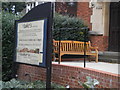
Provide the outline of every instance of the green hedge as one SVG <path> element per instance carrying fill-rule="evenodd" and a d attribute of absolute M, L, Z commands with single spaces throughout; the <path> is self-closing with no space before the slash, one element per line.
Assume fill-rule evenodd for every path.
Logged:
<path fill-rule="evenodd" d="M 83 20 L 80 19 L 76 17 L 63 16 L 57 13 L 56 13 L 54 17 L 54 23 L 53 38 L 56 40 L 60 39 L 59 38 L 59 29 L 64 28 L 66 29 L 63 30 L 61 30 L 61 40 L 71 40 L 84 41 L 84 30 L 82 29 L 74 29 L 77 28 L 81 28 L 86 27 L 86 26 L 83 21 Z M 88 39 L 88 34 L 87 36 L 87 41 Z M 67 29 L 68 28 L 73 28 L 71 29 Z"/>
<path fill-rule="evenodd" d="M 15 34 L 14 25 L 15 20 L 20 18 L 21 17 L 17 15 L 17 16 L 11 13 L 3 11 L 2 14 L 2 80 L 7 80 L 11 79 L 12 70 L 11 72 L 12 68 L 12 64 L 14 55 L 14 45 L 15 37 L 14 39 Z"/>

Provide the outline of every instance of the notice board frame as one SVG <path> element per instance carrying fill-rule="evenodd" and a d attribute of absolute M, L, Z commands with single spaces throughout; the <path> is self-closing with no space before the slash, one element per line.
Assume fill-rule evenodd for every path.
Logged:
<path fill-rule="evenodd" d="M 46 42 L 46 64 L 45 62 L 46 66 L 30 65 L 32 66 L 38 66 L 36 67 L 46 68 L 46 89 L 50 90 L 49 89 L 51 88 L 51 72 L 52 64 L 51 66 L 52 62 L 52 30 L 53 16 L 53 12 L 54 8 L 53 10 L 54 3 L 50 2 L 46 2 L 48 3 L 41 4 L 32 9 L 24 16 L 19 20 L 16 20 L 15 22 L 15 26 L 17 26 L 17 23 L 20 22 L 26 22 L 31 21 L 45 19 L 46 17 L 47 21 L 47 30 L 46 35 L 47 33 Z M 16 43 L 15 44 L 14 55 L 13 70 L 13 77 L 16 77 L 17 71 L 18 67 L 19 69 L 19 64 L 31 65 L 25 63 L 15 62 L 16 56 L 16 49 L 17 43 Z M 16 31 L 17 27 L 15 27 L 15 34 L 16 32 L 17 33 L 17 29 Z M 16 33 L 15 37 L 16 39 L 17 36 L 17 34 Z M 41 10 L 42 12 L 42 13 L 40 12 Z M 16 40 L 15 38 L 15 43 L 16 41 Z M 49 48 L 48 46 L 49 44 Z"/>
<path fill-rule="evenodd" d="M 52 59 L 52 56 L 50 56 L 50 53 L 52 53 L 52 29 L 53 15 L 53 3 L 49 2 L 47 3 L 41 4 L 32 9 L 30 10 L 32 11 L 30 11 L 24 16 L 19 20 L 16 20 L 15 23 L 15 43 L 14 58 L 14 62 L 20 64 L 24 64 L 28 65 L 41 67 L 46 68 L 48 64 L 46 63 L 50 61 L 47 59 Z M 46 47 L 44 51 L 44 52 L 46 55 L 46 61 L 43 62 L 45 63 L 38 65 L 34 65 L 25 63 L 17 62 L 16 61 L 16 54 L 17 40 L 17 25 L 18 23 L 27 22 L 36 21 L 39 20 L 44 20 L 48 21 L 45 23 L 47 24 L 46 31 L 46 38 L 45 36 L 46 40 Z M 43 12 L 42 14 L 40 13 L 35 13 L 41 10 L 42 9 L 43 9 L 45 10 L 41 12 Z M 49 48 L 47 47 L 49 44 Z"/>

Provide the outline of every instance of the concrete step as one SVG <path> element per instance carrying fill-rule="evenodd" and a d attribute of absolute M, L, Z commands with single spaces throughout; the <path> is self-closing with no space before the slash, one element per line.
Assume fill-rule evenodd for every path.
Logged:
<path fill-rule="evenodd" d="M 108 51 L 102 52 L 99 51 L 99 55 L 104 55 L 109 56 L 113 55 L 111 56 L 120 56 L 120 52 L 112 52 Z"/>
<path fill-rule="evenodd" d="M 111 59 L 105 58 L 99 58 L 99 61 L 103 62 L 116 63 L 120 63 L 120 61 L 117 59 L 109 58 Z"/>
<path fill-rule="evenodd" d="M 110 59 L 118 59 L 119 57 L 120 56 L 116 56 L 110 55 L 111 56 L 105 55 L 99 55 L 100 60 L 101 58 Z"/>
<path fill-rule="evenodd" d="M 116 63 L 120 63 L 120 59 L 119 61 L 120 57 L 120 53 L 118 52 L 111 52 L 108 51 L 104 52 L 99 52 L 99 61 L 105 62 Z"/>

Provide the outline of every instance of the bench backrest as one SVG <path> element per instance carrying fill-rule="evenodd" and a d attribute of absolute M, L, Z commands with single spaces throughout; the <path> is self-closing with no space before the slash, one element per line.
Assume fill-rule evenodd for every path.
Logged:
<path fill-rule="evenodd" d="M 65 41 L 60 41 L 60 50 L 63 51 L 71 51 L 80 52 L 84 52 L 84 42 L 76 41 L 69 41 L 71 40 L 67 41 L 69 40 L 63 40 Z M 54 51 L 58 51 L 59 43 L 59 41 L 57 41 L 53 40 L 53 44 L 56 46 L 58 46 L 54 48 Z M 90 46 L 90 41 L 88 42 L 86 42 L 86 52 L 90 52 L 91 50 L 90 51 L 91 44 Z"/>

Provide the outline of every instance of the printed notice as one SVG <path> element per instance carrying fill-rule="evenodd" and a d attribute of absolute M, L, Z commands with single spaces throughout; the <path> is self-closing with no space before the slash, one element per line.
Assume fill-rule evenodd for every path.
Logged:
<path fill-rule="evenodd" d="M 27 63 L 27 64 L 40 65 L 38 64 L 43 63 L 43 47 L 44 31 L 44 20 L 38 20 L 40 21 L 36 21 L 26 22 L 18 23 L 17 39 L 17 51 L 16 62 Z"/>

